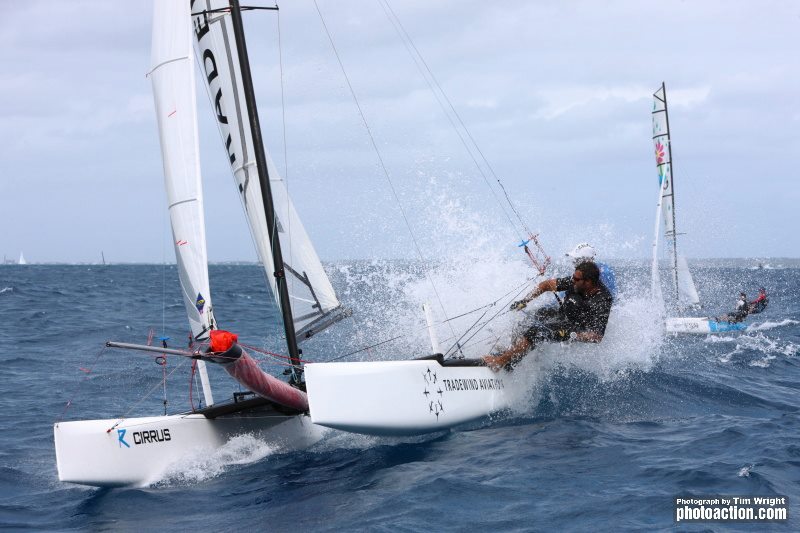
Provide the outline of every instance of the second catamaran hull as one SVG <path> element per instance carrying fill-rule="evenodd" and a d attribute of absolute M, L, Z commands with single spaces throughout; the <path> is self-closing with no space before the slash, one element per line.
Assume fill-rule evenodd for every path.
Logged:
<path fill-rule="evenodd" d="M 444 366 L 436 359 L 418 360 L 375 362 L 316 363 L 305 366 L 305 372 L 311 419 L 315 424 L 355 433 L 381 436 L 422 434 L 445 430 L 460 424 L 482 419 L 494 412 L 510 406 L 510 375 L 504 371 L 496 373 L 484 366 Z"/>
<path fill-rule="evenodd" d="M 310 446 L 321 438 L 324 429 L 311 423 L 309 417 L 302 415 L 283 415 L 273 411 L 269 413 L 255 413 L 251 416 L 241 414 L 210 419 L 200 414 L 189 414 L 127 419 L 116 427 L 117 419 L 62 422 L 53 426 L 59 480 L 67 482 L 95 486 L 146 486 L 157 482 L 188 457 L 204 454 L 211 455 L 235 436 L 248 434 L 286 451 Z"/>
<path fill-rule="evenodd" d="M 709 318 L 689 317 L 683 317 L 679 318 L 667 318 L 665 324 L 666 333 L 683 333 L 706 334 L 736 331 L 741 331 L 747 328 L 746 324 L 738 322 L 717 321 Z"/>

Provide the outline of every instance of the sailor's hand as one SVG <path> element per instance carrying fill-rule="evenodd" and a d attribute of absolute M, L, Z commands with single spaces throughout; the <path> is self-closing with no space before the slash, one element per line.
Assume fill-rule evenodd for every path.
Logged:
<path fill-rule="evenodd" d="M 510 310 L 520 311 L 521 310 L 525 309 L 527 305 L 528 301 L 524 299 L 522 300 L 516 301 L 511 305 Z"/>

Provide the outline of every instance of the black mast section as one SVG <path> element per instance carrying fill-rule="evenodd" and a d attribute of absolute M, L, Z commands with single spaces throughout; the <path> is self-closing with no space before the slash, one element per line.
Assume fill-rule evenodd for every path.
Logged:
<path fill-rule="evenodd" d="M 291 361 L 297 371 L 301 371 L 301 365 L 291 309 L 286 278 L 277 228 L 263 142 L 254 91 L 243 27 L 240 5 L 238 0 L 229 0 L 231 9 L 231 17 L 242 79 L 243 87 L 255 152 L 256 162 L 267 226 L 270 237 L 271 248 L 278 295 L 281 306 L 282 315 L 288 350 Z"/>

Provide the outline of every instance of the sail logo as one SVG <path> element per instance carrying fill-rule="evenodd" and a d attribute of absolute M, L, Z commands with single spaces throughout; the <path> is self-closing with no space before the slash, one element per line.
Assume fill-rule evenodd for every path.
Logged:
<path fill-rule="evenodd" d="M 195 305 L 199 313 L 202 314 L 206 302 L 204 298 L 201 293 L 198 293 L 196 300 Z"/>
<path fill-rule="evenodd" d="M 127 429 L 119 429 L 117 430 L 118 436 L 118 444 L 121 449 L 122 445 L 126 446 L 124 447 L 130 448 L 130 445 L 124 440 Z"/>
<path fill-rule="evenodd" d="M 208 39 L 212 42 L 207 47 L 204 43 L 204 39 L 211 31 L 211 23 L 222 19 L 210 20 L 208 12 L 204 11 L 194 17 L 194 30 L 206 79 L 213 102 L 216 118 L 228 153 L 230 165 L 234 165 L 237 160 L 236 155 L 231 149 L 233 142 L 228 117 L 225 110 L 225 103 L 228 99 L 223 99 L 223 85 L 214 52 L 211 47 L 213 43 L 213 38 Z M 191 2 L 193 8 L 195 0 Z"/>
<path fill-rule="evenodd" d="M 664 163 L 665 157 L 665 147 L 661 142 L 657 142 L 655 146 L 655 153 L 657 165 Z"/>

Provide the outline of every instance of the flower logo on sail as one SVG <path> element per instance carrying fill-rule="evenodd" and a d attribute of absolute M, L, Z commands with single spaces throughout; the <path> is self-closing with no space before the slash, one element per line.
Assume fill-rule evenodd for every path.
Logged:
<path fill-rule="evenodd" d="M 665 157 L 665 148 L 663 144 L 659 141 L 657 141 L 655 147 L 655 153 L 657 165 L 664 163 Z"/>

